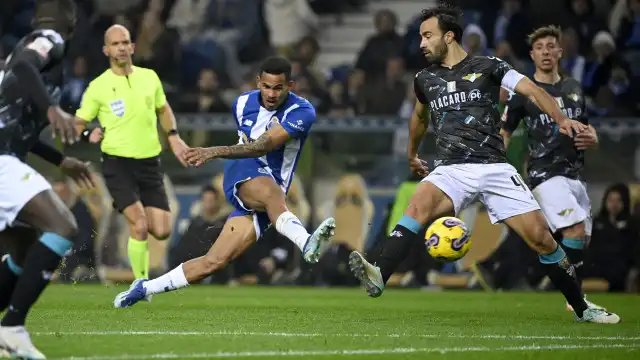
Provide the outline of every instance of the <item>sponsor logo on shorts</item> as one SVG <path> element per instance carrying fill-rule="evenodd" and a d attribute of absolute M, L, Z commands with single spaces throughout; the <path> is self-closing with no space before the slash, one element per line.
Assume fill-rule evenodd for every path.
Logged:
<path fill-rule="evenodd" d="M 567 216 L 574 212 L 574 209 L 570 208 L 569 209 L 565 209 L 559 212 L 558 215 L 561 216 Z"/>

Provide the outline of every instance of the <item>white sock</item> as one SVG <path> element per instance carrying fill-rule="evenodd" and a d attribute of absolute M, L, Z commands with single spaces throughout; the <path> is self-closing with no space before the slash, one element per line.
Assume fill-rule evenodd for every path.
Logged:
<path fill-rule="evenodd" d="M 306 243 L 310 235 L 304 227 L 299 219 L 291 212 L 288 211 L 281 214 L 278 218 L 275 225 L 277 231 L 289 239 L 301 249 L 299 250 L 303 250 Z"/>
<path fill-rule="evenodd" d="M 184 273 L 182 263 L 179 266 L 167 273 L 155 279 L 145 282 L 143 286 L 147 291 L 147 295 L 155 294 L 172 291 L 185 287 L 189 285 Z"/>

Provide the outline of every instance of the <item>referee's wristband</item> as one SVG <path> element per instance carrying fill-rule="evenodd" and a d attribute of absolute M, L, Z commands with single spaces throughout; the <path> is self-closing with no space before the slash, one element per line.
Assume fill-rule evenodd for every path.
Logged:
<path fill-rule="evenodd" d="M 90 135 L 92 130 L 87 129 L 82 132 L 80 137 L 82 141 L 89 142 Z"/>
<path fill-rule="evenodd" d="M 170 136 L 179 135 L 178 131 L 176 130 L 178 129 L 172 129 L 168 131 L 167 134 L 168 138 Z"/>

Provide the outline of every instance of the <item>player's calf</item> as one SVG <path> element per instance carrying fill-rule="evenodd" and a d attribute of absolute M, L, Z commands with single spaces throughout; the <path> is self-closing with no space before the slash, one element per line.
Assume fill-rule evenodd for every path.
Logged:
<path fill-rule="evenodd" d="M 77 233 L 77 225 L 74 217 L 70 211 L 52 190 L 46 190 L 37 195 L 26 204 L 18 215 L 18 219 L 37 228 L 43 232 L 41 237 L 30 248 L 25 259 L 23 272 L 19 278 L 11 298 L 9 309 L 0 323 L 4 327 L 23 326 L 28 311 L 37 300 L 44 289 L 48 284 L 60 262 L 73 245 L 70 239 Z"/>

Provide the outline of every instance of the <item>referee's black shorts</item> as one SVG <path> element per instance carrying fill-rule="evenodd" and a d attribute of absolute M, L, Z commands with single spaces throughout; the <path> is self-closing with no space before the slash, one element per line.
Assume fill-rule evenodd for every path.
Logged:
<path fill-rule="evenodd" d="M 152 207 L 168 211 L 170 210 L 167 195 L 165 190 L 163 178 L 164 174 L 161 168 L 160 158 L 158 156 L 144 159 L 139 159 L 127 158 L 110 155 L 102 153 L 102 170 L 106 185 L 114 203 L 114 208 L 121 212 L 129 206 L 140 201 L 144 207 Z"/>

